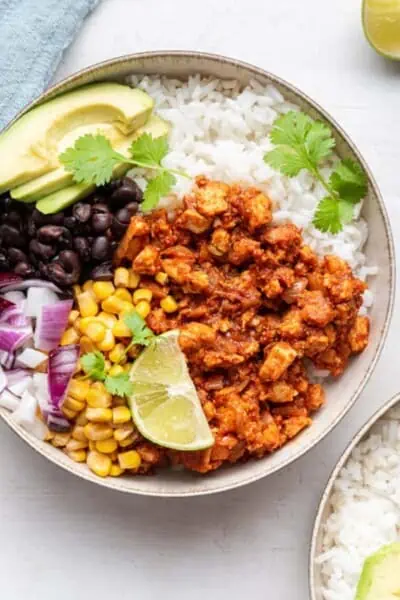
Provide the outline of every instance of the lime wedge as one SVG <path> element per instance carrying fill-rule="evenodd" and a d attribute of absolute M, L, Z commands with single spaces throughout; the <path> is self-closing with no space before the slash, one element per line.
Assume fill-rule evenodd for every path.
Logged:
<path fill-rule="evenodd" d="M 154 443 L 172 449 L 184 451 L 192 451 L 204 449 L 213 445 L 214 440 L 192 380 L 189 374 L 185 358 L 178 344 L 179 330 L 174 330 L 157 337 L 155 341 L 142 352 L 135 362 L 130 373 L 130 377 L 133 384 L 133 392 L 129 402 L 135 424 L 143 436 Z"/>
<path fill-rule="evenodd" d="M 396 60 L 400 60 L 400 0 L 363 0 L 363 25 L 366 37 L 372 46 L 381 54 L 389 58 Z"/>

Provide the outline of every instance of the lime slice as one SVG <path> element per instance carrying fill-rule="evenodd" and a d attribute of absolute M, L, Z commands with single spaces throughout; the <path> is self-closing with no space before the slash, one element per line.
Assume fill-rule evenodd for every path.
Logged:
<path fill-rule="evenodd" d="M 154 443 L 169 448 L 184 451 L 192 451 L 204 449 L 213 445 L 214 440 L 192 380 L 189 374 L 185 358 L 178 344 L 179 331 L 174 330 L 157 337 L 155 341 L 142 352 L 135 362 L 130 373 L 130 377 L 133 384 L 133 392 L 129 402 L 135 424 L 143 436 Z"/>
<path fill-rule="evenodd" d="M 363 25 L 366 36 L 371 45 L 381 54 L 389 58 L 396 60 L 400 60 L 400 0 L 363 0 Z"/>

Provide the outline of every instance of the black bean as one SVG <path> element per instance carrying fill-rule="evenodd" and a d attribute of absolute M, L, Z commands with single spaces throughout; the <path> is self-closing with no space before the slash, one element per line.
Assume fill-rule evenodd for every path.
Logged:
<path fill-rule="evenodd" d="M 5 252 L 0 252 L 0 270 L 9 270 L 10 266 L 10 262 Z"/>
<path fill-rule="evenodd" d="M 30 219 L 25 225 L 25 228 L 28 236 L 31 237 L 35 237 L 37 229 L 37 225 L 34 220 Z"/>
<path fill-rule="evenodd" d="M 11 210 L 6 216 L 7 222 L 10 224 L 19 228 L 21 224 L 21 215 L 18 211 L 14 210 Z"/>
<path fill-rule="evenodd" d="M 93 214 L 109 214 L 110 210 L 107 204 L 103 202 L 99 202 L 99 203 L 93 205 L 92 210 Z"/>
<path fill-rule="evenodd" d="M 29 247 L 30 253 L 34 254 L 39 258 L 43 260 L 48 260 L 56 255 L 57 250 L 54 244 L 52 245 L 42 243 L 36 239 L 30 241 Z"/>
<path fill-rule="evenodd" d="M 113 222 L 111 228 L 113 235 L 119 239 L 123 236 L 128 226 L 128 223 L 123 223 L 114 217 Z"/>
<path fill-rule="evenodd" d="M 127 225 L 129 224 L 131 217 L 129 210 L 126 207 L 121 209 L 116 213 L 115 217 L 118 221 Z"/>
<path fill-rule="evenodd" d="M 65 217 L 64 222 L 64 226 L 73 231 L 77 224 L 77 222 L 76 218 L 72 216 L 67 216 L 69 217 Z"/>
<path fill-rule="evenodd" d="M 100 261 L 106 260 L 110 258 L 110 244 L 108 239 L 104 236 L 98 236 L 94 241 L 92 247 L 92 255 L 93 259 Z"/>
<path fill-rule="evenodd" d="M 47 244 L 57 244 L 62 247 L 70 247 L 72 242 L 71 232 L 65 227 L 58 225 L 43 225 L 37 232 L 37 237 L 40 242 Z"/>
<path fill-rule="evenodd" d="M 128 210 L 131 216 L 135 215 L 137 213 L 139 206 L 140 205 L 136 202 L 129 202 L 131 203 L 127 204 L 125 208 Z"/>
<path fill-rule="evenodd" d="M 64 214 L 63 212 L 59 212 L 54 214 L 48 215 L 44 215 L 45 219 L 45 223 L 51 225 L 62 225 L 64 222 Z"/>
<path fill-rule="evenodd" d="M 92 208 L 90 204 L 83 202 L 79 202 L 74 205 L 72 210 L 73 214 L 74 217 L 81 223 L 85 223 L 89 220 L 91 216 Z"/>
<path fill-rule="evenodd" d="M 87 262 L 91 259 L 91 246 L 89 240 L 86 238 L 80 236 L 73 239 L 73 247 L 78 253 L 83 262 Z"/>
<path fill-rule="evenodd" d="M 18 229 L 7 224 L 0 225 L 0 238 L 5 246 L 11 246 L 19 248 L 24 247 L 25 243 L 24 237 Z"/>
<path fill-rule="evenodd" d="M 32 266 L 26 262 L 19 262 L 14 268 L 13 272 L 18 275 L 28 278 L 29 277 L 33 277 L 35 273 L 35 270 Z"/>
<path fill-rule="evenodd" d="M 112 262 L 108 261 L 101 264 L 97 266 L 92 269 L 90 274 L 90 278 L 99 281 L 109 281 L 113 279 L 113 273 Z"/>
<path fill-rule="evenodd" d="M 18 248 L 9 248 L 8 251 L 8 257 L 11 264 L 14 265 L 18 263 L 19 262 L 27 262 L 28 260 L 27 256 L 26 255 L 23 251 Z"/>
<path fill-rule="evenodd" d="M 102 233 L 106 231 L 110 227 L 112 223 L 112 216 L 109 212 L 105 213 L 100 213 L 94 212 L 93 216 L 91 221 L 93 230 L 97 233 Z"/>
<path fill-rule="evenodd" d="M 60 286 L 65 287 L 72 285 L 78 282 L 81 272 L 81 265 L 77 253 L 69 250 L 63 250 L 56 259 L 46 266 L 45 271 L 45 276 Z"/>
<path fill-rule="evenodd" d="M 45 215 L 39 211 L 35 208 L 32 213 L 31 217 L 34 223 L 39 226 L 42 225 L 46 224 Z"/>

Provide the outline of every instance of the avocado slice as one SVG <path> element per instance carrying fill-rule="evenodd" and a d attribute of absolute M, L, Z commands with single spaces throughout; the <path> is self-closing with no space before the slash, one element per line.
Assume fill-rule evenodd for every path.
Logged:
<path fill-rule="evenodd" d="M 88 85 L 50 100 L 26 113 L 9 128 L 0 135 L 0 193 L 4 192 L 60 167 L 58 156 L 65 147 L 73 145 L 76 138 L 91 130 L 108 129 L 115 135 L 122 137 L 127 136 L 146 123 L 152 111 L 154 103 L 151 97 L 142 90 L 112 82 L 89 84 Z"/>
<path fill-rule="evenodd" d="M 358 583 L 355 600 L 398 600 L 400 597 L 400 543 L 393 543 L 383 547 L 378 551 L 370 556 L 365 560 L 361 575 Z"/>
<path fill-rule="evenodd" d="M 82 183 L 71 185 L 44 197 L 36 203 L 36 208 L 44 214 L 53 214 L 63 210 L 75 202 L 84 198 L 94 191 L 96 186 L 89 184 Z M 132 135 L 125 137 L 124 141 L 114 149 L 127 156 L 129 155 L 129 149 L 133 141 L 138 137 L 144 133 L 150 133 L 154 138 L 167 135 L 169 131 L 169 124 L 154 114 L 145 125 L 137 130 Z M 132 166 L 128 164 L 120 164 L 115 167 L 113 173 L 113 178 L 119 177 L 126 173 Z"/>

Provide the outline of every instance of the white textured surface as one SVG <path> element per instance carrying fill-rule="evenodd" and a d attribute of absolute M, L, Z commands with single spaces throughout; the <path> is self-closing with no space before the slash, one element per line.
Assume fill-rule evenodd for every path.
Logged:
<path fill-rule="evenodd" d="M 398 390 L 398 331 L 400 315 L 394 316 L 386 348 L 372 379 L 354 409 L 324 442 L 286 471 L 242 490 L 207 498 L 163 501 L 118 495 L 77 480 L 37 456 L 0 422 L 0 598 L 10 600 L 110 600 L 155 600 L 252 599 L 307 600 L 307 556 L 312 523 L 319 496 L 334 462 L 353 434 L 374 410 Z M 299 86 L 332 113 L 354 139 L 375 173 L 388 207 L 396 238 L 400 240 L 399 165 L 400 119 L 397 105 L 400 94 L 400 64 L 389 64 L 373 54 L 362 37 L 359 14 L 361 0 L 278 0 L 106 0 L 85 25 L 59 72 L 57 79 L 97 61 L 130 52 L 157 49 L 195 49 L 227 54 L 262 66 Z"/>

